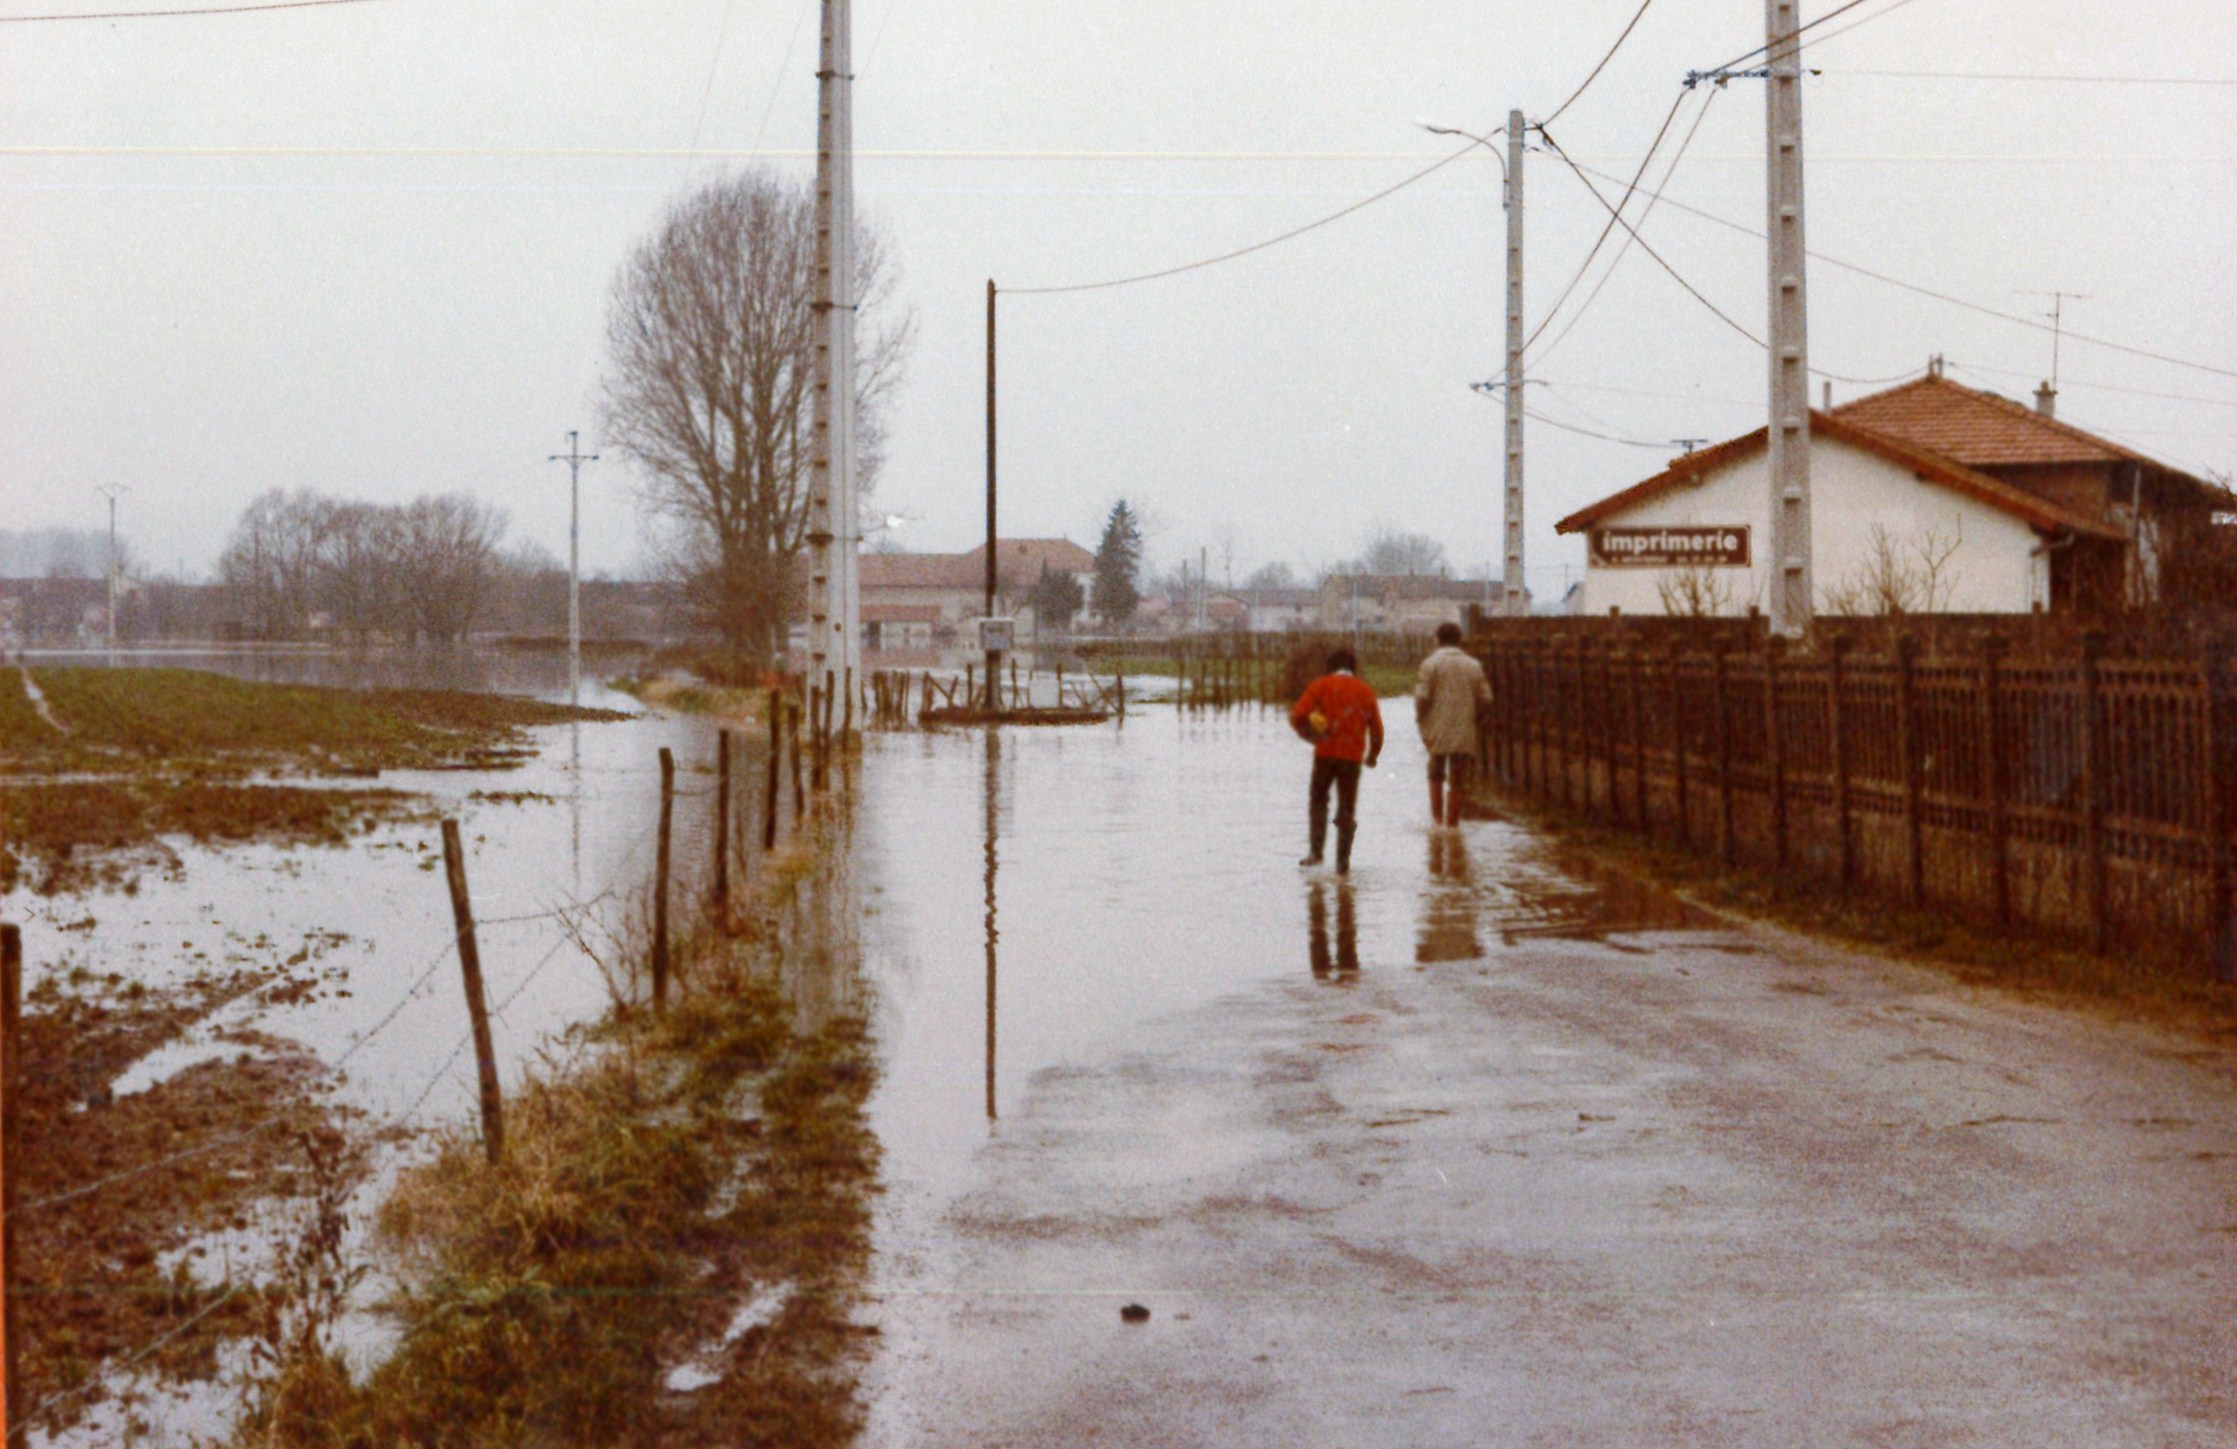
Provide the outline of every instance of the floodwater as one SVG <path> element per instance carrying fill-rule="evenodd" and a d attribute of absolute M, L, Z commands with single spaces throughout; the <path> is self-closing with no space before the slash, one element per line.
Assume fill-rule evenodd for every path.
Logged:
<path fill-rule="evenodd" d="M 1119 727 L 901 734 L 869 741 L 857 824 L 866 970 L 884 1062 L 871 1113 L 886 1154 L 870 1318 L 878 1330 L 867 1441 L 874 1446 L 1968 1443 L 2237 1445 L 2230 1364 L 2237 1361 L 2237 1056 L 1961 988 L 1929 973 L 1707 916 L 1636 881 L 1594 877 L 1504 820 L 1430 831 L 1419 742 L 1402 716 L 1363 788 L 1353 877 L 1300 869 L 1307 754 L 1276 713 L 1189 714 L 1151 707 Z"/>
<path fill-rule="evenodd" d="M 223 1009 L 180 1042 L 140 1062 L 110 1087 L 118 1093 L 140 1090 L 206 1057 L 240 1050 L 219 1038 L 248 1028 L 300 1044 L 345 1071 L 336 1095 L 380 1123 L 411 1126 L 461 1118 L 478 1101 L 438 828 L 431 818 L 379 826 L 338 847 L 201 846 L 172 840 L 177 868 L 142 872 L 135 890 L 41 897 L 19 889 L 0 903 L 23 927 L 27 985 L 80 968 L 161 987 L 210 971 L 277 966 L 307 952 L 290 977 L 317 976 L 318 990 L 257 992 Z M 697 718 L 644 714 L 626 721 L 544 727 L 531 732 L 536 755 L 511 771 L 386 771 L 375 784 L 425 797 L 427 812 L 459 818 L 502 1077 L 510 1085 L 558 1031 L 601 1014 L 612 998 L 597 957 L 651 876 L 658 817 L 658 749 L 669 746 L 679 761 L 673 840 L 682 871 L 695 873 L 708 844 L 712 727 Z M 636 711 L 635 700 L 586 684 L 585 705 Z"/>

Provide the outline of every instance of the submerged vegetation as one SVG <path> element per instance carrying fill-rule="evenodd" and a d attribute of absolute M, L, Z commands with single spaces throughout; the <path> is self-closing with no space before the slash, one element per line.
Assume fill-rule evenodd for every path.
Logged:
<path fill-rule="evenodd" d="M 143 865 L 169 861 L 160 838 L 179 834 L 200 842 L 338 843 L 371 823 L 410 814 L 411 798 L 392 790 L 273 784 L 257 775 L 368 777 L 388 769 L 494 768 L 525 759 L 528 727 L 624 716 L 512 697 L 422 690 L 362 691 L 262 684 L 188 670 L 62 668 L 0 673 L 0 778 L 12 777 L 0 799 L 0 893 L 26 880 L 44 894 L 128 882 Z"/>
<path fill-rule="evenodd" d="M 851 1014 L 804 1026 L 778 980 L 782 959 L 824 955 L 832 922 L 794 908 L 842 846 L 813 826 L 762 874 L 762 890 L 745 925 L 706 925 L 675 953 L 680 993 L 665 1013 L 648 1012 L 629 989 L 643 943 L 621 967 L 624 1001 L 568 1062 L 549 1062 L 507 1102 L 504 1160 L 489 1164 L 478 1132 L 462 1129 L 442 1137 L 431 1160 L 407 1171 L 377 1217 L 377 1236 L 394 1257 L 400 1287 L 385 1308 L 402 1326 L 397 1351 L 369 1372 L 356 1376 L 325 1333 L 306 1332 L 266 1377 L 236 1440 L 245 1449 L 351 1449 L 393 1445 L 838 1445 L 851 1441 L 859 1417 L 850 1370 L 861 1334 L 849 1314 L 866 1256 L 877 1152 L 862 1111 L 873 1077 L 863 1023 Z"/>

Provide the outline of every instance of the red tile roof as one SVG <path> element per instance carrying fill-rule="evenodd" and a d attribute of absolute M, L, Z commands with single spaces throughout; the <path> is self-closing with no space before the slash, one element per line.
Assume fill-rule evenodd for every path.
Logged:
<path fill-rule="evenodd" d="M 964 555 L 955 554 L 880 553 L 869 552 L 859 556 L 858 577 L 862 588 L 972 588 L 979 583 L 982 574 Z"/>
<path fill-rule="evenodd" d="M 2083 463 L 2150 462 L 2127 448 L 2040 413 L 2023 403 L 1932 375 L 1835 407 L 1833 417 L 1903 441 L 1972 468 Z"/>
<path fill-rule="evenodd" d="M 1963 493 L 2046 531 L 2064 529 L 2111 538 L 2126 538 L 2125 533 L 1900 438 L 1857 424 L 1840 408 L 1833 415 L 1811 411 L 1812 433 L 1856 446 L 1913 471 L 1916 477 Z M 1767 429 L 1761 429 L 1673 460 L 1665 471 L 1579 510 L 1556 524 L 1557 533 L 1574 533 L 1678 484 L 1697 481 L 1703 474 L 1767 448 Z"/>
<path fill-rule="evenodd" d="M 1094 569 L 1094 556 L 1081 546 L 1063 538 L 1027 539 L 1001 538 L 996 541 L 999 571 L 1004 580 L 1017 579 L 1029 583 L 1038 578 L 1044 566 L 1056 573 L 1088 573 Z M 982 544 L 962 556 L 983 574 L 986 545 Z"/>

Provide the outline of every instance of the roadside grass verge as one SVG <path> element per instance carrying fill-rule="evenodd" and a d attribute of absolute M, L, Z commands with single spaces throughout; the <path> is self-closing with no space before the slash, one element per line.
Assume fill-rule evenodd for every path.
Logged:
<path fill-rule="evenodd" d="M 316 1332 L 268 1376 L 234 1439 L 244 1449 L 364 1449 L 393 1445 L 839 1446 L 851 1442 L 861 1417 L 852 1380 L 862 1334 L 850 1317 L 866 1255 L 878 1152 L 862 1110 L 874 1076 L 865 1026 L 853 1015 L 804 1025 L 778 982 L 787 953 L 821 953 L 819 912 L 787 909 L 839 845 L 824 816 L 798 837 L 783 868 L 770 869 L 742 927 L 703 927 L 675 950 L 678 993 L 664 1015 L 625 1001 L 564 1060 L 548 1062 L 506 1102 L 506 1159 L 491 1167 L 475 1129 L 441 1136 L 430 1161 L 406 1171 L 375 1224 L 403 1285 L 385 1308 L 402 1328 L 397 1351 L 360 1379 Z M 769 1320 L 737 1328 L 734 1314 L 772 1289 L 780 1305 Z M 669 1389 L 668 1371 L 688 1361 L 705 1370 L 698 1389 Z"/>
<path fill-rule="evenodd" d="M 1648 879 L 1707 909 L 1758 919 L 1838 944 L 1871 950 L 1936 969 L 1957 981 L 2126 1020 L 2140 1021 L 2226 1045 L 2237 1044 L 2237 988 L 2126 959 L 2111 958 L 2018 932 L 2002 933 L 1951 914 L 1916 910 L 1862 893 L 1846 896 L 1836 887 L 1756 869 L 1732 868 L 1668 842 L 1585 821 L 1504 794 L 1492 796 L 1499 812 L 1532 822 L 1565 848 L 1578 850 L 1610 869 Z"/>

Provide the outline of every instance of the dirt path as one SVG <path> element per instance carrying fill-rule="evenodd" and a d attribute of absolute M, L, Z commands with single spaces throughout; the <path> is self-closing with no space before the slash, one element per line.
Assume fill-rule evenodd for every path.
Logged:
<path fill-rule="evenodd" d="M 1564 887 L 1520 829 L 1471 824 L 1460 851 L 1388 825 L 1352 893 L 1267 869 L 1288 924 L 1260 932 L 1268 969 L 1281 973 L 1046 1057 L 972 1154 L 927 1186 L 898 1182 L 878 1319 L 886 1344 L 872 1441 L 884 1445 L 2237 1445 L 2237 1062 L 2146 1033 L 1966 991 L 1935 977 L 1783 935 L 1658 918 L 1651 895 Z M 1186 902 L 1179 877 L 1145 886 Z"/>

